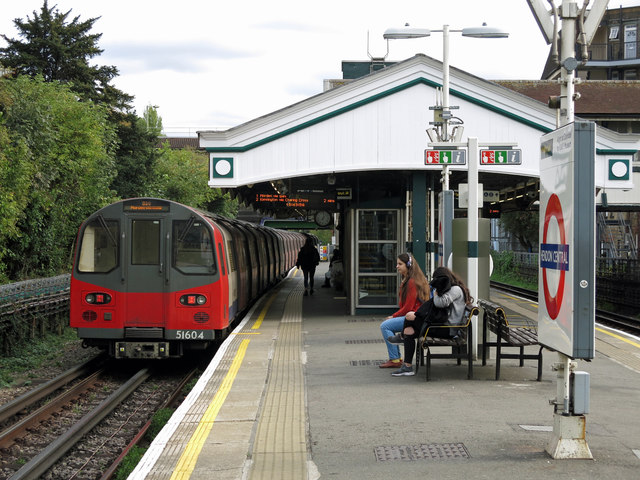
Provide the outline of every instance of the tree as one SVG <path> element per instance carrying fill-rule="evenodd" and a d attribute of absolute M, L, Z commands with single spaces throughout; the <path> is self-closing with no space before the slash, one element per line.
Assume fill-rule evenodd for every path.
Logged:
<path fill-rule="evenodd" d="M 82 99 L 104 104 L 119 110 L 129 110 L 133 97 L 122 92 L 109 83 L 119 74 L 116 66 L 91 66 L 88 61 L 103 52 L 97 44 L 102 35 L 89 33 L 99 17 L 83 21 L 76 17 L 67 22 L 71 11 L 60 13 L 55 6 L 50 8 L 45 0 L 39 14 L 34 10 L 32 19 L 28 15 L 26 20 L 14 19 L 14 24 L 23 40 L 10 38 L 4 34 L 0 35 L 7 43 L 7 47 L 0 49 L 0 63 L 6 68 L 13 71 L 15 75 L 23 74 L 32 77 L 39 75 L 47 82 L 56 81 L 69 84 L 72 90 Z"/>
<path fill-rule="evenodd" d="M 151 133 L 158 137 L 162 134 L 163 125 L 162 124 L 162 118 L 158 114 L 157 110 L 158 106 L 147 105 L 143 114 L 143 119 L 146 129 Z"/>
<path fill-rule="evenodd" d="M 145 122 L 133 113 L 112 112 L 111 121 L 114 122 L 119 140 L 119 144 L 116 153 L 116 167 L 117 173 L 113 181 L 112 187 L 121 198 L 130 198 L 142 196 L 147 192 L 152 181 L 158 155 L 157 148 L 158 138 L 156 134 L 146 129 Z"/>
<path fill-rule="evenodd" d="M 156 166 L 153 184 L 148 193 L 151 196 L 170 199 L 191 206 L 229 217 L 235 217 L 237 213 L 237 202 L 230 199 L 228 194 L 224 194 L 218 189 L 212 189 L 207 185 L 208 171 L 208 155 L 188 148 L 173 151 L 166 142 L 161 149 Z"/>
<path fill-rule="evenodd" d="M 109 186 L 115 173 L 113 154 L 115 137 L 104 107 L 90 103 L 77 101 L 77 97 L 68 87 L 57 82 L 44 82 L 41 76 L 33 78 L 20 76 L 14 79 L 0 79 L 0 111 L 2 115 L 0 133 L 0 211 L 3 215 L 0 237 L 0 262 L 4 267 L 4 274 L 12 280 L 56 274 L 68 270 L 72 243 L 79 225 L 86 216 L 115 199 Z"/>
<path fill-rule="evenodd" d="M 532 252 L 538 242 L 539 230 L 539 212 L 535 211 L 518 210 L 510 212 L 502 213 L 500 217 L 500 223 L 503 228 L 517 239 L 522 247 L 528 252 Z"/>

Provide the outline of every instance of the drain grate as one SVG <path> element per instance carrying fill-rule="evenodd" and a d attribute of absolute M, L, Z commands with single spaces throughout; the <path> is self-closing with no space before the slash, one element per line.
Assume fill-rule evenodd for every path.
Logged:
<path fill-rule="evenodd" d="M 347 344 L 371 344 L 384 343 L 384 340 L 380 338 L 381 339 L 367 339 L 345 340 L 346 345 Z"/>
<path fill-rule="evenodd" d="M 350 366 L 377 366 L 385 362 L 385 360 L 352 360 L 349 362 Z"/>
<path fill-rule="evenodd" d="M 443 444 L 402 445 L 394 446 L 380 446 L 373 448 L 377 461 L 386 461 L 393 460 L 412 461 L 426 459 L 451 459 L 470 458 L 470 455 L 463 443 L 447 443 Z"/>

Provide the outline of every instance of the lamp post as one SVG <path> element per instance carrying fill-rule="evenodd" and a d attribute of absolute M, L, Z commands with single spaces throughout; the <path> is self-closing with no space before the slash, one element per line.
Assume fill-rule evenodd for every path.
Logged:
<path fill-rule="evenodd" d="M 485 24 L 479 27 L 472 27 L 460 29 L 450 29 L 450 25 L 444 25 L 441 30 L 432 30 L 424 28 L 419 28 L 411 27 L 407 24 L 403 27 L 386 29 L 382 37 L 387 40 L 398 39 L 410 39 L 427 37 L 431 35 L 431 32 L 442 32 L 443 36 L 443 66 L 442 99 L 441 113 L 436 105 L 436 119 L 435 123 L 438 130 L 438 141 L 445 142 L 451 142 L 453 139 L 453 135 L 449 133 L 449 124 L 452 117 L 451 112 L 451 107 L 449 103 L 449 36 L 450 32 L 462 33 L 462 36 L 476 38 L 506 38 L 510 35 L 501 29 L 489 27 Z M 443 164 L 443 190 L 449 190 L 449 178 L 448 164 Z"/>
<path fill-rule="evenodd" d="M 428 37 L 432 32 L 443 32 L 443 57 L 442 102 L 441 106 L 436 105 L 434 123 L 438 142 L 450 143 L 451 147 L 457 144 L 462 136 L 462 127 L 454 127 L 453 132 L 449 132 L 450 122 L 452 118 L 451 109 L 456 107 L 451 107 L 449 101 L 450 79 L 449 70 L 449 33 L 454 32 L 461 33 L 464 37 L 481 38 L 506 38 L 510 35 L 501 29 L 490 27 L 484 24 L 480 27 L 465 28 L 458 30 L 450 29 L 450 25 L 443 25 L 442 30 L 433 30 L 411 27 L 407 23 L 404 27 L 387 29 L 382 36 L 385 40 L 397 39 L 408 39 Z M 473 297 L 478 298 L 478 197 L 479 188 L 478 181 L 478 138 L 473 138 L 468 141 L 466 145 L 469 151 L 468 181 L 469 185 L 468 224 L 468 241 L 469 249 L 467 282 Z M 443 188 L 443 201 L 449 188 L 449 173 L 448 164 L 443 164 L 442 180 Z M 443 239 L 452 234 L 446 230 L 452 228 L 452 224 L 448 225 L 441 219 L 442 230 L 441 235 Z M 447 265 L 448 253 L 443 240 L 443 251 L 444 257 L 442 265 Z M 431 216 L 435 214 L 432 203 Z M 451 207 L 450 218 L 453 219 L 453 211 Z M 432 228 L 432 244 L 434 233 Z M 434 144 L 434 139 L 429 135 Z"/>

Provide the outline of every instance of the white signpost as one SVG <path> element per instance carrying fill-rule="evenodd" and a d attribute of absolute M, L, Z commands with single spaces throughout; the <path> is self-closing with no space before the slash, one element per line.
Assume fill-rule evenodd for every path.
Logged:
<path fill-rule="evenodd" d="M 585 436 L 585 419 L 584 414 L 588 413 L 588 374 L 575 371 L 575 359 L 593 359 L 595 351 L 595 124 L 591 122 L 579 122 L 566 125 L 541 137 L 540 184 L 540 224 L 538 337 L 541 344 L 557 352 L 561 360 L 554 366 L 558 373 L 557 397 L 554 403 L 554 434 L 547 450 L 554 458 L 592 458 Z"/>

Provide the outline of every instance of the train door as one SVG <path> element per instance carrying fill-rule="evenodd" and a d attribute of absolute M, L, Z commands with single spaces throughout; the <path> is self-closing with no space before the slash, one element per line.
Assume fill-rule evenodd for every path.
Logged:
<path fill-rule="evenodd" d="M 124 328 L 130 327 L 161 326 L 164 322 L 166 309 L 164 295 L 168 268 L 166 243 L 162 240 L 168 237 L 169 222 L 160 216 L 152 215 L 125 215 L 124 247 L 123 251 L 125 256 L 123 263 L 126 272 L 123 277 L 126 283 L 124 287 L 128 294 L 125 307 Z"/>

